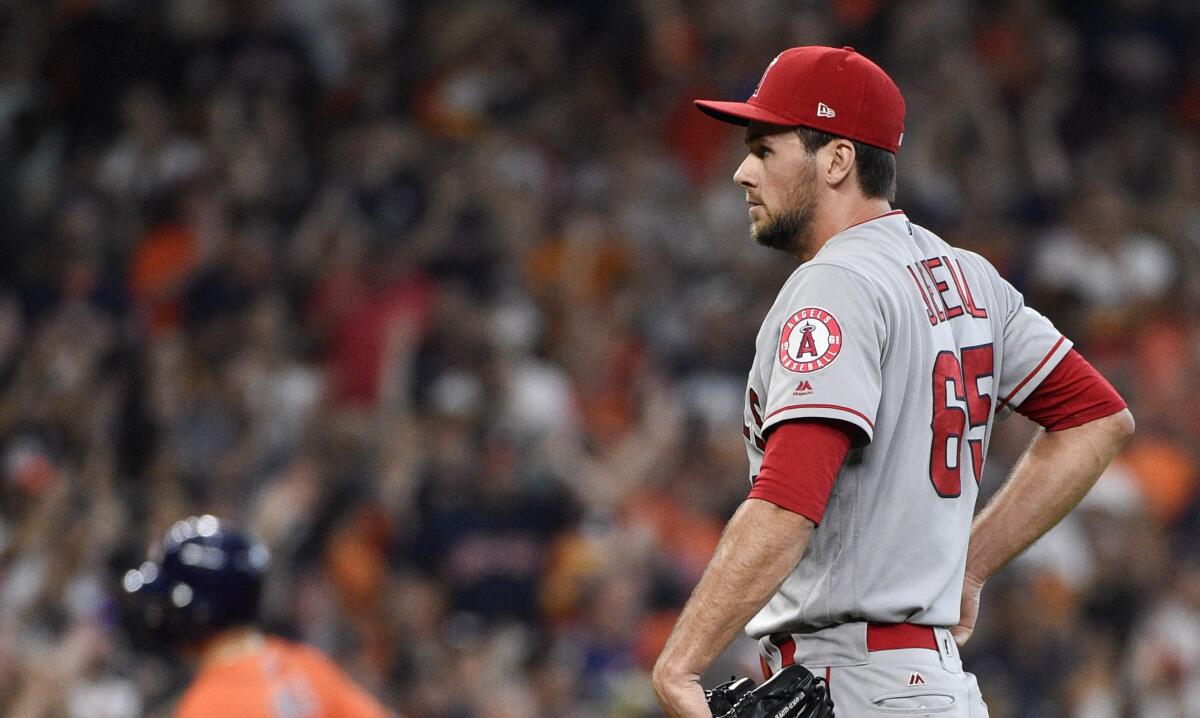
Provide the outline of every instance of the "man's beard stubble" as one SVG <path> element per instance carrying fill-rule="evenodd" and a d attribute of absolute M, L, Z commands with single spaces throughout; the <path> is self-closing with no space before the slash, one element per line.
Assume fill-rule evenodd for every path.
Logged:
<path fill-rule="evenodd" d="M 799 196 L 794 205 L 760 228 L 751 225 L 751 237 L 760 245 L 789 253 L 804 261 L 810 260 L 812 253 L 805 250 L 811 240 L 809 235 L 816 212 L 817 199 L 812 189 L 812 183 L 815 178 L 815 167 L 810 164 L 798 181 Z"/>

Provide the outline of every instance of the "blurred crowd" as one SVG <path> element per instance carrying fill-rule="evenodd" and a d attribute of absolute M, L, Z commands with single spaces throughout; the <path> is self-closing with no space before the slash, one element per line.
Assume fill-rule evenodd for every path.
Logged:
<path fill-rule="evenodd" d="M 176 518 L 205 511 L 235 520 L 263 537 L 274 553 L 264 618 L 271 631 L 317 645 L 391 706 L 414 718 L 577 718 L 657 715 L 647 670 L 747 486 L 741 401 L 759 322 L 793 265 L 749 241 L 742 194 L 729 179 L 744 150 L 740 133 L 691 109 L 693 97 L 747 97 L 774 54 L 796 44 L 852 45 L 891 72 L 909 103 L 897 206 L 950 242 L 985 254 L 1130 400 L 1139 432 L 1079 509 L 985 589 L 981 623 L 965 653 L 995 717 L 1200 717 L 1200 6 L 1189 0 L 828 0 L 395 1 L 373 0 L 52 0 L 0 3 L 0 398 L 0 714 L 14 718 L 167 716 L 189 673 L 181 660 L 136 650 L 119 618 L 119 577 Z M 983 491 L 1000 486 L 1035 427 L 1016 416 L 996 427 Z M 756 671 L 752 643 L 732 646 L 710 677 Z"/>

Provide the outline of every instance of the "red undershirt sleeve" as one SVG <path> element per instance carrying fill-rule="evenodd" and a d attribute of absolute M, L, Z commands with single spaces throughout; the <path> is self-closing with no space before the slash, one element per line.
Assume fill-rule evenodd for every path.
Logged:
<path fill-rule="evenodd" d="M 820 524 L 835 480 L 851 446 L 853 427 L 843 422 L 830 420 L 790 420 L 780 424 L 769 434 L 762 464 L 748 497 L 764 500 L 805 517 Z"/>
<path fill-rule="evenodd" d="M 1048 431 L 1057 431 L 1075 427 L 1116 413 L 1126 408 L 1126 404 L 1113 387 L 1073 348 L 1023 403 L 1015 410 L 1042 426 Z"/>
<path fill-rule="evenodd" d="M 835 480 L 851 446 L 854 427 L 837 421 L 813 420 L 790 420 L 782 423 L 769 434 L 763 462 L 748 497 L 764 500 L 820 523 Z M 1028 398 L 1016 410 L 1050 431 L 1063 430 L 1114 414 L 1127 406 L 1115 389 L 1077 352 L 1072 349 Z"/>

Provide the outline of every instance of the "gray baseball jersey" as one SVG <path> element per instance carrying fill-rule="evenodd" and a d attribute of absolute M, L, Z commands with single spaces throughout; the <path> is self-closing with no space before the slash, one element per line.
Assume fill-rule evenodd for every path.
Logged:
<path fill-rule="evenodd" d="M 841 232 L 789 277 L 760 329 L 746 397 L 745 428 L 752 477 L 758 473 L 769 430 L 783 421 L 805 418 L 837 419 L 855 426 L 860 438 L 838 475 L 823 518 L 797 567 L 745 630 L 752 636 L 858 621 L 952 626 L 957 624 L 970 527 L 992 426 L 997 412 L 1020 404 L 1067 354 L 1071 345 L 1046 318 L 1024 305 L 1022 296 L 981 256 L 951 246 L 895 211 Z"/>

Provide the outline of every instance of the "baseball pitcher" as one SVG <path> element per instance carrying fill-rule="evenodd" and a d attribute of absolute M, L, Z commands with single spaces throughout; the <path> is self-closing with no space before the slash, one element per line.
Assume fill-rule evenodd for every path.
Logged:
<path fill-rule="evenodd" d="M 747 102 L 697 101 L 699 109 L 719 120 L 744 126 L 748 154 L 733 177 L 746 195 L 752 237 L 760 244 L 793 255 L 799 263 L 761 325 L 744 401 L 744 428 L 753 488 L 733 518 L 657 662 L 652 680 L 661 703 L 669 716 L 752 715 L 755 691 L 710 691 L 711 711 L 698 677 L 741 629 L 759 641 L 765 678 L 787 669 L 799 698 L 774 689 L 772 706 L 810 706 L 803 715 L 829 715 L 856 716 L 898 712 L 979 718 L 988 714 L 974 677 L 963 670 L 957 648 L 970 637 L 986 580 L 1062 518 L 1084 495 L 1134 429 L 1124 401 L 1046 318 L 1024 304 L 1022 296 L 982 257 L 949 245 L 893 207 L 896 159 L 903 138 L 905 105 L 899 89 L 882 69 L 850 48 L 800 47 L 782 52 L 769 66 Z M 993 501 L 972 521 L 993 421 L 1014 409 L 1044 427 Z"/>

